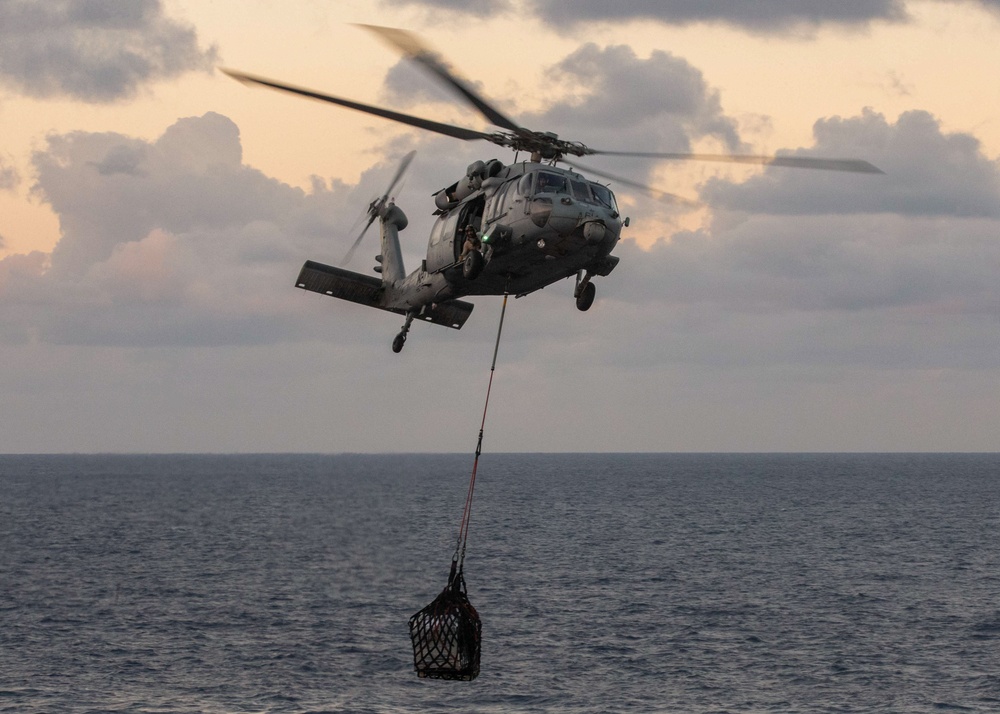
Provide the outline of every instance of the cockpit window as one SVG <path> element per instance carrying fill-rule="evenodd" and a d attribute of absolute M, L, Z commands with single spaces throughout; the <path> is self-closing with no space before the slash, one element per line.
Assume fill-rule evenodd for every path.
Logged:
<path fill-rule="evenodd" d="M 572 187 L 573 195 L 578 201 L 589 203 L 595 203 L 587 183 L 579 180 L 571 179 L 570 182 Z"/>
<path fill-rule="evenodd" d="M 606 187 L 595 183 L 591 183 L 590 186 L 596 199 L 597 203 L 601 204 L 614 211 L 617 211 L 614 197 L 611 191 Z"/>
<path fill-rule="evenodd" d="M 531 192 L 532 173 L 527 173 L 522 176 L 518 184 L 518 194 L 524 196 L 529 196 Z"/>
<path fill-rule="evenodd" d="M 566 177 L 562 175 L 542 171 L 537 173 L 536 193 L 568 193 L 567 186 Z"/>

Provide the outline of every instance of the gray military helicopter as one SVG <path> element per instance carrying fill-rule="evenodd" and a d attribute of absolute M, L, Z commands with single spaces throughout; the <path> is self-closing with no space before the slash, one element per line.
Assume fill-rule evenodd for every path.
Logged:
<path fill-rule="evenodd" d="M 566 156 L 609 155 L 754 164 L 864 173 L 883 173 L 868 162 L 850 159 L 610 151 L 600 150 L 520 126 L 478 95 L 438 55 L 404 30 L 362 25 L 441 81 L 501 130 L 488 133 L 433 121 L 345 99 L 234 70 L 221 70 L 235 79 L 335 104 L 464 141 L 480 140 L 530 155 L 529 159 L 506 164 L 496 159 L 473 162 L 459 180 L 434 194 L 437 219 L 431 231 L 425 260 L 409 275 L 404 269 L 398 233 L 408 225 L 406 216 L 390 197 L 415 153 L 407 154 L 384 194 L 368 206 L 368 221 L 343 260 L 346 265 L 376 218 L 381 222 L 381 250 L 374 268 L 381 278 L 307 260 L 296 281 L 296 287 L 404 315 L 406 321 L 392 343 L 393 352 L 400 352 L 414 319 L 460 330 L 475 306 L 458 298 L 471 295 L 526 295 L 557 281 L 576 276 L 574 295 L 578 310 L 587 311 L 595 300 L 594 276 L 608 276 L 620 261 L 612 252 L 630 219 L 622 217 L 609 186 L 585 177 L 573 168 L 673 201 L 690 202 L 622 177 L 579 166 Z M 470 227 L 475 234 L 466 244 Z"/>

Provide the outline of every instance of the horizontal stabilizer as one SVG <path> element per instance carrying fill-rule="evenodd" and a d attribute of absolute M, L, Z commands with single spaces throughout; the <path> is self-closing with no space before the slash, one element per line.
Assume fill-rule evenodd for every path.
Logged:
<path fill-rule="evenodd" d="M 382 292 L 382 281 L 377 278 L 311 261 L 306 261 L 296 281 L 296 287 L 365 305 L 380 307 L 379 302 Z"/>
<path fill-rule="evenodd" d="M 298 288 L 405 315 L 407 311 L 401 308 L 387 307 L 381 304 L 384 290 L 382 282 L 378 278 L 311 261 L 306 261 L 295 283 Z M 416 316 L 417 319 L 457 329 L 462 327 L 474 308 L 473 304 L 457 300 L 451 300 L 433 306 L 425 305 Z"/>

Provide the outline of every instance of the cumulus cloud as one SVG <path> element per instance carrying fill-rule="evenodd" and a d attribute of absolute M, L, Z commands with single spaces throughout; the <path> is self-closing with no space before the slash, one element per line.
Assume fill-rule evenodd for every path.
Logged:
<path fill-rule="evenodd" d="M 709 181 L 702 190 L 702 197 L 713 205 L 734 210 L 788 214 L 872 213 L 889 212 L 907 215 L 985 217 L 1000 217 L 1000 164 L 984 155 L 979 141 L 972 134 L 944 132 L 938 120 L 926 111 L 908 111 L 891 124 L 883 115 L 866 109 L 859 117 L 823 119 L 814 125 L 815 146 L 784 153 L 793 156 L 822 156 L 867 159 L 885 171 L 885 176 L 840 174 L 771 169 L 741 185 L 719 180 Z"/>
<path fill-rule="evenodd" d="M 692 137 L 714 136 L 732 151 L 740 147 L 735 122 L 723 113 L 718 92 L 707 85 L 701 72 L 686 61 L 667 52 L 655 51 L 647 58 L 639 58 L 630 47 L 621 45 L 602 48 L 593 43 L 587 43 L 546 72 L 558 83 L 580 89 L 567 99 L 554 104 L 536 119 L 544 125 L 566 127 L 576 137 L 603 135 L 605 139 L 601 148 L 620 148 L 623 141 L 636 150 L 663 150 L 684 151 L 689 149 Z"/>
<path fill-rule="evenodd" d="M 801 28 L 814 28 L 824 24 L 838 24 L 848 26 L 863 26 L 875 21 L 899 21 L 906 18 L 905 4 L 904 0 L 843 0 L 835 3 L 822 0 L 769 0 L 765 2 L 731 2 L 727 0 L 639 0 L 627 3 L 609 3 L 598 0 L 585 0 L 568 5 L 557 0 L 533 0 L 532 5 L 545 22 L 557 27 L 595 21 L 607 21 L 656 20 L 667 24 L 682 25 L 700 22 L 728 24 L 756 32 L 779 32 Z"/>
<path fill-rule="evenodd" d="M 1 156 L 0 159 L 0 190 L 13 190 L 20 184 L 20 176 L 14 167 L 7 164 Z"/>
<path fill-rule="evenodd" d="M 986 9 L 1000 14 L 1000 0 L 945 0 L 943 1 L 960 2 L 968 2 L 972 4 L 980 5 Z"/>
<path fill-rule="evenodd" d="M 0 4 L 0 81 L 27 95 L 37 97 L 68 97 L 90 102 L 107 102 L 132 97 L 148 82 L 171 78 L 192 70 L 210 70 L 216 59 L 216 49 L 201 49 L 194 28 L 166 16 L 160 0 L 3 0 Z"/>
<path fill-rule="evenodd" d="M 626 3 L 613 3 L 602 0 L 580 0 L 571 4 L 557 0 L 524 0 L 515 6 L 510 0 L 500 2 L 464 2 L 460 0 L 383 0 L 383 5 L 390 7 L 416 7 L 425 10 L 430 20 L 439 21 L 441 17 L 456 14 L 481 18 L 487 18 L 508 13 L 513 9 L 524 14 L 533 13 L 551 28 L 557 30 L 578 29 L 586 24 L 597 22 L 620 23 L 636 21 L 654 21 L 669 25 L 682 26 L 700 23 L 725 25 L 756 34 L 812 33 L 825 25 L 862 30 L 876 23 L 899 23 L 911 20 L 909 10 L 915 0 L 842 0 L 834 3 L 821 0 L 768 0 L 761 2 L 732 2 L 728 0 L 632 0 Z M 935 2 L 975 5 L 1000 14 L 1000 2 L 996 0 L 929 0 Z"/>
<path fill-rule="evenodd" d="M 305 257 L 332 258 L 332 240 L 342 240 L 347 215 L 354 219 L 364 202 L 353 195 L 354 188 L 316 178 L 310 192 L 291 187 L 243 164 L 238 128 L 228 118 L 213 113 L 179 120 L 151 143 L 119 134 L 78 132 L 50 137 L 47 149 L 34 154 L 37 183 L 33 190 L 59 216 L 61 238 L 50 255 L 10 256 L 0 263 L 0 289 L 6 298 L 0 310 L 6 339 L 79 344 L 222 344 L 271 342 L 309 329 L 290 305 L 297 292 L 290 286 Z"/>
<path fill-rule="evenodd" d="M 525 0 L 518 8 L 524 12 L 533 12 L 553 28 L 562 29 L 592 22 L 626 22 L 636 20 L 652 20 L 674 25 L 684 25 L 701 22 L 727 24 L 760 33 L 772 33 L 814 28 L 826 24 L 861 27 L 876 21 L 898 22 L 907 18 L 905 0 L 845 0 L 833 3 L 820 0 L 768 0 L 764 2 L 736 3 L 725 0 L 633 0 L 627 3 L 609 3 L 602 0 L 583 0 L 569 4 L 555 0 Z M 508 12 L 513 5 L 509 2 L 464 2 L 460 0 L 383 0 L 383 5 L 391 7 L 420 7 L 438 19 L 444 14 L 459 14 L 485 18 Z M 996 0 L 973 0 L 988 3 Z"/>
<path fill-rule="evenodd" d="M 637 254 L 633 269 L 641 272 L 637 285 L 630 282 L 620 294 L 630 302 L 651 301 L 691 306 L 722 305 L 728 310 L 746 313 L 805 311 L 860 311 L 921 306 L 933 311 L 946 311 L 962 306 L 972 313 L 995 315 L 1000 295 L 991 277 L 1000 265 L 1000 241 L 995 239 L 996 221 L 987 219 L 930 219 L 891 215 L 873 216 L 758 216 L 738 224 L 682 233 L 657 243 L 645 254 Z M 632 253 L 639 249 L 627 243 L 622 248 Z"/>
<path fill-rule="evenodd" d="M 432 20 L 440 22 L 444 19 L 455 19 L 455 15 L 467 17 L 485 18 L 501 14 L 509 10 L 512 6 L 511 0 L 382 0 L 381 4 L 387 8 L 415 7 L 424 9 Z"/>

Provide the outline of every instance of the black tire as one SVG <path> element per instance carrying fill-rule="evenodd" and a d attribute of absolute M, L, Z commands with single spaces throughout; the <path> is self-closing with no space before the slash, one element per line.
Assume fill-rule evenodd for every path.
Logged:
<path fill-rule="evenodd" d="M 463 263 L 462 269 L 464 278 L 468 280 L 473 280 L 479 276 L 484 266 L 485 262 L 482 253 L 477 250 L 472 250 L 466 257 Z"/>
<path fill-rule="evenodd" d="M 592 305 L 595 299 L 596 293 L 596 287 L 592 282 L 588 282 L 576 299 L 576 306 L 581 311 L 587 311 Z"/>
<path fill-rule="evenodd" d="M 399 333 L 394 339 L 392 345 L 392 349 L 395 354 L 401 352 L 405 342 L 405 336 Z"/>

